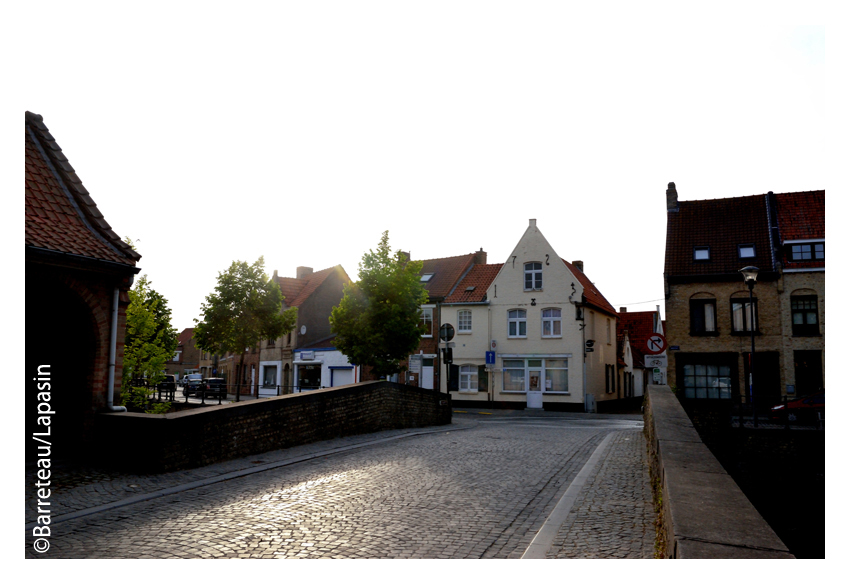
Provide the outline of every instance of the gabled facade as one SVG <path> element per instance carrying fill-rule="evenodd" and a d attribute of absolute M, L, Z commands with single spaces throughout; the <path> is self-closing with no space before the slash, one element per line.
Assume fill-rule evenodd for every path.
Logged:
<path fill-rule="evenodd" d="M 616 311 L 584 274 L 582 262 L 571 263 L 561 259 L 542 234 L 533 219 L 505 264 L 475 265 L 461 281 L 443 305 L 442 321 L 452 324 L 455 330 L 451 379 L 441 385 L 443 391 L 450 389 L 454 402 L 476 404 L 489 402 L 507 407 L 594 411 L 597 403 L 616 399 Z M 493 363 L 486 363 L 486 351 L 493 352 Z"/>
<path fill-rule="evenodd" d="M 668 383 L 676 387 L 685 399 L 712 399 L 748 403 L 752 398 L 748 384 L 751 365 L 751 333 L 755 331 L 754 381 L 753 394 L 760 409 L 779 402 L 785 394 L 793 397 L 823 390 L 825 240 L 824 219 L 825 191 L 759 195 L 709 200 L 679 202 L 675 183 L 669 183 L 667 193 L 668 222 L 664 272 L 668 351 Z M 753 291 L 754 320 L 751 315 L 749 293 L 739 270 L 747 266 L 758 267 L 758 279 Z"/>
<path fill-rule="evenodd" d="M 178 375 L 178 379 L 183 378 L 186 374 L 199 372 L 199 363 L 200 351 L 195 345 L 193 336 L 194 332 L 194 328 L 185 328 L 178 336 L 178 345 L 173 358 L 166 363 L 166 373 Z"/>
<path fill-rule="evenodd" d="M 654 334 L 663 334 L 663 329 L 660 317 L 660 306 L 654 311 L 628 312 L 625 307 L 621 307 L 618 316 L 617 336 L 618 342 L 618 368 L 617 391 L 618 395 L 627 398 L 641 398 L 645 393 L 645 388 L 649 383 L 662 384 L 666 382 L 666 367 L 653 378 L 653 372 L 660 367 L 646 365 L 646 356 L 666 359 L 666 353 L 659 355 L 648 355 L 647 340 Z"/>
<path fill-rule="evenodd" d="M 34 390 L 26 393 L 27 411 L 36 411 L 36 395 L 58 413 L 47 430 L 54 447 L 50 456 L 55 459 L 85 451 L 84 447 L 93 437 L 94 413 L 120 409 L 121 378 L 128 292 L 139 269 L 136 264 L 140 256 L 114 233 L 39 115 L 25 112 L 25 182 L 26 384 Z M 29 427 L 35 418 L 27 417 L 27 432 L 46 430 Z M 30 446 L 36 443 L 28 437 L 27 458 L 31 457 Z M 41 387 L 36 392 L 34 378 L 39 378 Z"/>
<path fill-rule="evenodd" d="M 254 382 L 259 385 L 259 395 L 289 394 L 299 386 L 299 368 L 303 368 L 306 376 L 309 364 L 294 363 L 295 351 L 332 336 L 329 319 L 332 309 L 339 304 L 343 296 L 343 286 L 351 280 L 342 267 L 338 265 L 315 273 L 311 267 L 297 267 L 295 278 L 280 277 L 275 270 L 273 278 L 279 285 L 284 297 L 282 310 L 294 307 L 298 308 L 298 317 L 294 331 L 279 338 L 261 341 L 258 362 L 258 374 Z"/>

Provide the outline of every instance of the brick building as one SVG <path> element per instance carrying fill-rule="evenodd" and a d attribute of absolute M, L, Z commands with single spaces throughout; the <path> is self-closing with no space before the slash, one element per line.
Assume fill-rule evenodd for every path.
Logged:
<path fill-rule="evenodd" d="M 47 392 L 54 415 L 49 428 L 53 459 L 85 452 L 93 438 L 94 413 L 119 409 L 125 326 L 125 313 L 139 255 L 114 233 L 39 115 L 25 112 L 25 185 L 26 387 L 33 389 L 25 394 L 26 412 L 35 414 L 39 403 L 47 403 L 42 393 Z M 36 416 L 26 415 L 27 436 L 46 428 L 35 426 Z M 28 438 L 26 455 L 28 460 L 36 456 L 35 441 Z M 36 376 L 49 385 L 36 390 Z"/>
<path fill-rule="evenodd" d="M 784 395 L 798 396 L 823 390 L 825 291 L 825 191 L 759 195 L 696 201 L 679 201 L 676 186 L 670 182 L 667 192 L 667 237 L 664 274 L 669 383 L 677 387 L 685 399 L 729 399 L 742 402 L 750 401 L 749 384 L 751 331 L 755 331 L 754 392 L 757 405 L 764 408 L 779 401 Z M 739 270 L 748 265 L 760 269 L 753 293 L 754 320 L 750 316 L 749 292 Z"/>
<path fill-rule="evenodd" d="M 166 373 L 174 374 L 181 378 L 190 373 L 199 373 L 199 363 L 200 351 L 195 345 L 193 336 L 194 328 L 185 328 L 178 336 L 178 345 L 173 359 L 166 363 Z"/>

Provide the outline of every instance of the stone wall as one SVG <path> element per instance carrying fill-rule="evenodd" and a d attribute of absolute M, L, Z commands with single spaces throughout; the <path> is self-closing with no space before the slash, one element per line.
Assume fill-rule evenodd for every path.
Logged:
<path fill-rule="evenodd" d="M 706 447 L 678 400 L 668 386 L 649 385 L 647 389 L 644 411 L 646 435 L 650 450 L 652 480 L 660 491 L 663 508 L 662 531 L 666 544 L 665 557 L 673 558 L 793 558 L 788 549 L 756 510 L 735 482 Z"/>
<path fill-rule="evenodd" d="M 139 472 L 159 472 L 206 465 L 220 461 L 337 437 L 392 429 L 451 424 L 451 404 L 446 397 L 433 391 L 383 381 L 369 382 L 265 399 L 254 400 L 161 415 L 126 413 L 100 414 L 97 421 L 99 448 L 103 460 Z"/>

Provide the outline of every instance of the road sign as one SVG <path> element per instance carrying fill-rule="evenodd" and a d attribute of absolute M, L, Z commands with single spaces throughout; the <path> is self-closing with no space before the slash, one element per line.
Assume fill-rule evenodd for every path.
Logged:
<path fill-rule="evenodd" d="M 646 355 L 644 364 L 646 368 L 664 368 L 668 367 L 668 360 L 667 355 Z"/>
<path fill-rule="evenodd" d="M 445 342 L 451 341 L 454 336 L 454 327 L 448 323 L 444 323 L 440 328 L 439 335 L 440 333 L 440 339 Z"/>
<path fill-rule="evenodd" d="M 659 354 L 665 351 L 667 347 L 667 343 L 664 335 L 658 334 L 657 333 L 652 335 L 647 339 L 646 344 L 648 350 L 647 352 L 653 355 Z"/>
<path fill-rule="evenodd" d="M 421 373 L 421 357 L 418 355 L 412 355 L 409 360 L 409 366 L 408 368 L 410 373 Z"/>
<path fill-rule="evenodd" d="M 486 351 L 485 354 L 485 364 L 488 365 L 495 365 L 495 351 Z"/>

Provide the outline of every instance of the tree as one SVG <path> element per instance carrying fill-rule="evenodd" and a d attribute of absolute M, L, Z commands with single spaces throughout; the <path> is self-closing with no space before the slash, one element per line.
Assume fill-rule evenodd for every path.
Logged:
<path fill-rule="evenodd" d="M 337 335 L 335 345 L 352 363 L 369 366 L 380 376 L 398 373 L 401 369 L 399 362 L 404 359 L 418 348 L 422 336 L 421 305 L 427 302 L 428 295 L 420 280 L 419 274 L 424 263 L 420 261 L 410 261 L 399 251 L 392 255 L 388 242 L 388 232 L 384 231 L 376 252 L 370 249 L 363 257 L 358 270 L 359 281 L 346 284 L 343 298 L 338 306 L 333 309 L 330 318 L 331 330 Z"/>
<path fill-rule="evenodd" d="M 130 302 L 126 314 L 126 327 L 122 378 L 124 387 L 129 387 L 132 379 L 146 377 L 151 384 L 161 381 L 166 362 L 173 357 L 178 344 L 177 331 L 171 325 L 171 310 L 167 305 L 167 300 L 152 288 L 146 275 L 141 277 L 129 292 Z"/>
<path fill-rule="evenodd" d="M 201 307 L 203 321 L 196 320 L 194 336 L 196 345 L 203 350 L 219 354 L 229 352 L 240 355 L 239 368 L 243 368 L 245 351 L 263 339 L 275 339 L 293 330 L 297 319 L 297 308 L 293 307 L 281 312 L 283 296 L 278 284 L 266 276 L 264 269 L 264 259 L 262 255 L 252 266 L 243 261 L 234 261 L 226 271 L 219 273 L 215 292 L 206 297 L 206 302 Z M 237 375 L 236 401 L 240 401 L 241 375 Z"/>

